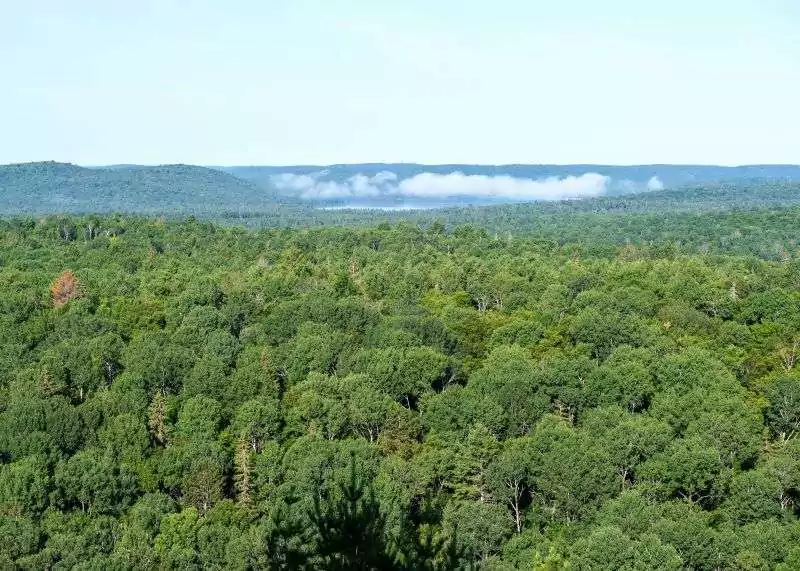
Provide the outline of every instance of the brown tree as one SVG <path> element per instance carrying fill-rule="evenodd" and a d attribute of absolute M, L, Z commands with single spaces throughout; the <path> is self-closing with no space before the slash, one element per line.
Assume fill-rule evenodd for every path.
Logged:
<path fill-rule="evenodd" d="M 148 409 L 148 427 L 152 436 L 157 443 L 161 444 L 165 444 L 167 439 L 166 422 L 166 397 L 160 390 L 154 394 L 151 404 Z"/>
<path fill-rule="evenodd" d="M 81 297 L 83 293 L 83 287 L 71 270 L 66 270 L 59 275 L 50 288 L 52 298 L 53 306 L 57 308 L 63 306 L 71 300 Z"/>

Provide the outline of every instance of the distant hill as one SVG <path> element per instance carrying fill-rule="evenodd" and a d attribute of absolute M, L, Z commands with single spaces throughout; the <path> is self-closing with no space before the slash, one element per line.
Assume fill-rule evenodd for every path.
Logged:
<path fill-rule="evenodd" d="M 800 180 L 800 165 L 747 165 L 730 167 L 710 165 L 669 165 L 661 164 L 625 166 L 586 164 L 556 165 L 528 165 L 524 164 L 490 165 L 461 164 L 427 165 L 410 163 L 366 163 L 362 164 L 271 166 L 248 166 L 214 167 L 244 179 L 260 184 L 269 183 L 274 176 L 286 173 L 301 175 L 312 175 L 323 181 L 343 182 L 357 175 L 373 176 L 383 172 L 392 172 L 400 181 L 423 173 L 444 174 L 460 172 L 466 175 L 505 176 L 538 180 L 553 177 L 580 176 L 590 172 L 610 177 L 609 194 L 621 194 L 647 190 L 648 183 L 654 176 L 664 188 L 671 188 L 716 182 L 725 182 L 767 180 Z"/>
<path fill-rule="evenodd" d="M 30 213 L 135 212 L 142 213 L 175 214 L 179 213 L 207 215 L 229 212 L 234 213 L 255 210 L 262 212 L 282 206 L 291 206 L 296 203 L 289 198 L 280 197 L 273 191 L 222 171 L 198 166 L 182 165 L 145 166 L 125 165 L 106 168 L 84 168 L 72 164 L 52 162 L 0 165 L 0 214 Z"/>
<path fill-rule="evenodd" d="M 51 213 L 91 213 L 122 212 L 171 216 L 192 214 L 205 218 L 243 220 L 275 226 L 312 224 L 332 220 L 375 220 L 375 214 L 334 214 L 311 210 L 316 206 L 374 206 L 465 207 L 499 203 L 536 202 L 536 196 L 482 196 L 484 178 L 477 181 L 478 191 L 469 196 L 449 195 L 403 196 L 390 190 L 416 177 L 425 190 L 426 181 L 455 172 L 486 177 L 515 178 L 511 186 L 552 178 L 579 177 L 595 172 L 594 181 L 608 176 L 608 183 L 579 201 L 539 201 L 529 214 L 552 212 L 645 211 L 654 212 L 765 207 L 800 204 L 800 167 L 789 165 L 756 165 L 737 167 L 674 165 L 615 166 L 591 165 L 508 165 L 502 166 L 454 165 L 376 164 L 309 166 L 202 167 L 187 165 L 167 165 L 157 166 L 121 165 L 87 168 L 59 162 L 38 162 L 0 166 L 0 215 Z M 465 215 L 447 209 L 440 213 L 461 220 Z M 309 200 L 307 189 L 318 193 Z M 401 212 L 387 218 L 407 217 Z M 465 219 L 471 219 L 476 215 L 470 212 Z M 514 210 L 518 217 L 523 211 Z"/>

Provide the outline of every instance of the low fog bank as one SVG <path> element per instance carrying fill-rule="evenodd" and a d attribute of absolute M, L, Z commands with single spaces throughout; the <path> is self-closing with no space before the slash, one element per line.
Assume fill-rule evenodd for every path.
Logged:
<path fill-rule="evenodd" d="M 447 174 L 424 172 L 402 179 L 394 172 L 387 170 L 370 175 L 359 173 L 340 180 L 332 179 L 326 170 L 304 174 L 285 172 L 272 175 L 269 180 L 279 192 L 307 200 L 323 202 L 353 202 L 366 203 L 392 201 L 438 201 L 515 202 L 574 199 L 602 196 L 611 193 L 624 193 L 663 189 L 665 184 L 655 175 L 648 180 L 639 182 L 628 180 L 614 181 L 611 177 L 594 172 L 560 177 L 526 178 L 502 174 L 498 175 L 468 174 L 456 171 Z"/>

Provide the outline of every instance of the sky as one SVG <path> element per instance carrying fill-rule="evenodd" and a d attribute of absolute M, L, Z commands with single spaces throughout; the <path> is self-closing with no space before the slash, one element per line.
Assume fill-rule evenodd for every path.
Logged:
<path fill-rule="evenodd" d="M 208 165 L 353 163 L 357 162 L 623 164 L 670 163 L 800 163 L 800 3 L 795 0 L 675 0 L 655 2 L 636 0 L 436 0 L 248 0 L 157 0 L 0 0 L 0 163 L 55 160 L 87 165 L 187 163 Z"/>

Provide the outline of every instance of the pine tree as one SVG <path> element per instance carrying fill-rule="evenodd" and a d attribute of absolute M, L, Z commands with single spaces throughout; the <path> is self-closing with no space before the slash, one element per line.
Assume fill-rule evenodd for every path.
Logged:
<path fill-rule="evenodd" d="M 321 568 L 332 570 L 407 570 L 454 571 L 458 569 L 471 569 L 470 565 L 465 565 L 465 553 L 458 540 L 455 530 L 448 538 L 434 532 L 429 526 L 425 533 L 419 534 L 416 527 L 409 519 L 402 522 L 400 535 L 393 540 L 387 539 L 387 519 L 382 513 L 372 487 L 364 484 L 358 473 L 354 454 L 351 454 L 350 479 L 339 485 L 339 498 L 333 501 L 329 496 L 324 503 L 315 497 L 314 506 L 309 515 L 313 528 L 311 542 L 316 545 L 316 553 L 321 559 Z"/>
<path fill-rule="evenodd" d="M 407 530 L 405 535 L 412 540 L 407 549 L 410 554 L 406 567 L 418 571 L 452 571 L 474 568 L 473 562 L 466 562 L 467 557 L 464 549 L 458 540 L 456 527 L 447 539 L 442 533 L 434 534 L 434 526 L 426 525 L 422 533 L 414 533 L 414 529 Z"/>
<path fill-rule="evenodd" d="M 304 529 L 298 519 L 288 516 L 285 505 L 272 510 L 266 532 L 264 536 L 264 544 L 267 554 L 266 560 L 252 561 L 250 568 L 264 569 L 268 571 L 286 571 L 312 568 L 309 564 L 309 553 L 302 543 Z"/>
<path fill-rule="evenodd" d="M 317 552 L 322 559 L 324 568 L 330 570 L 388 570 L 401 568 L 386 538 L 386 520 L 375 497 L 372 488 L 364 485 L 357 472 L 354 454 L 351 458 L 349 481 L 339 485 L 340 498 L 336 500 L 328 500 L 325 506 L 315 497 L 314 507 L 309 516 L 315 529 Z"/>
<path fill-rule="evenodd" d="M 244 430 L 237 440 L 234 456 L 234 481 L 237 499 L 241 505 L 249 507 L 252 503 L 252 459 L 250 443 L 246 433 Z"/>

